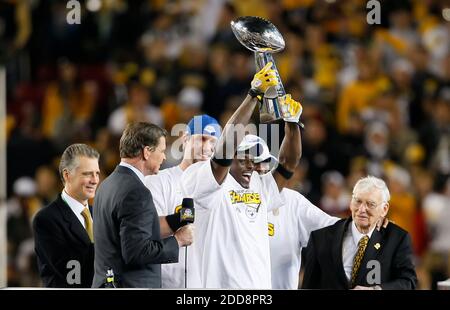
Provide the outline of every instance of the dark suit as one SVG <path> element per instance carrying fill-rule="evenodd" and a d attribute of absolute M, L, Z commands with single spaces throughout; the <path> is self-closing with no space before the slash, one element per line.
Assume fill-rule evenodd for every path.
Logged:
<path fill-rule="evenodd" d="M 131 169 L 121 166 L 117 166 L 114 172 L 102 182 L 95 196 L 94 209 L 95 222 L 94 227 L 95 249 L 95 272 L 93 287 L 99 287 L 104 284 L 107 267 L 112 268 L 121 287 L 134 287 L 157 288 L 161 287 L 161 263 L 169 263 L 178 262 L 179 246 L 174 236 L 161 240 L 159 218 L 152 199 L 151 193 Z"/>
<path fill-rule="evenodd" d="M 412 247 L 410 238 L 408 233 L 392 222 L 387 227 L 379 231 L 375 229 L 370 237 L 356 280 L 356 285 L 367 286 L 372 286 L 376 284 L 368 284 L 366 276 L 371 270 L 375 270 L 373 266 L 366 264 L 371 260 L 376 260 L 380 263 L 381 285 L 382 289 L 412 289 L 416 287 L 417 280 L 412 258 Z M 352 218 L 340 220 L 333 225 L 312 232 L 306 249 L 305 270 L 302 288 L 319 289 L 349 289 L 350 285 L 347 280 L 343 266 L 342 251 L 343 240 L 347 229 L 352 229 L 348 226 L 352 223 Z M 374 278 L 369 275 L 369 279 Z"/>
<path fill-rule="evenodd" d="M 91 287 L 93 276 L 94 248 L 85 229 L 68 205 L 62 199 L 60 194 L 57 199 L 41 210 L 36 215 L 33 221 L 33 226 L 35 242 L 35 251 L 37 255 L 39 271 L 45 287 Z M 72 260 L 77 260 L 80 264 L 81 283 L 69 285 L 67 279 L 67 275 L 72 269 L 75 273 L 77 267 L 67 263 Z M 73 278 L 71 273 L 68 278 Z"/>

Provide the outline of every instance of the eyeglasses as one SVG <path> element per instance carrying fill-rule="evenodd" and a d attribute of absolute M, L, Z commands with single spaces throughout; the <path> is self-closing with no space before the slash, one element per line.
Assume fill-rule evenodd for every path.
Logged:
<path fill-rule="evenodd" d="M 369 209 L 373 210 L 374 209 L 379 205 L 382 203 L 377 204 L 376 202 L 372 201 L 365 201 L 355 196 L 352 196 L 355 206 L 359 207 L 358 208 L 363 204 Z"/>

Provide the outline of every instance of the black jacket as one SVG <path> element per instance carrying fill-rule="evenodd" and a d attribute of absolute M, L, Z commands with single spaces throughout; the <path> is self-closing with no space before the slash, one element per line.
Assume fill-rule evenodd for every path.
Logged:
<path fill-rule="evenodd" d="M 62 199 L 60 194 L 57 199 L 41 210 L 36 215 L 33 221 L 33 227 L 35 242 L 35 251 L 37 256 L 39 272 L 43 282 L 46 287 L 91 287 L 93 276 L 94 248 L 85 229 L 68 205 Z M 68 281 L 71 283 L 78 277 L 73 273 L 80 271 L 80 284 L 69 284 L 66 278 L 73 279 Z M 71 262 L 73 260 L 80 264 Z"/>
<path fill-rule="evenodd" d="M 161 264 L 178 262 L 179 248 L 176 239 L 172 236 L 161 241 L 159 218 L 152 199 L 151 193 L 131 169 L 121 166 L 117 166 L 114 172 L 101 183 L 95 197 L 94 210 L 95 270 L 93 287 L 101 287 L 104 283 L 107 269 L 111 267 L 121 287 L 161 288 Z"/>
<path fill-rule="evenodd" d="M 408 233 L 392 222 L 387 227 L 380 230 L 375 229 L 368 243 L 356 280 L 356 285 L 369 286 L 375 286 L 367 282 L 368 273 L 375 270 L 375 266 L 367 263 L 372 260 L 378 261 L 380 265 L 380 277 L 382 289 L 415 289 L 417 281 L 416 273 L 412 260 L 412 247 L 410 238 Z M 340 220 L 333 225 L 312 232 L 306 249 L 305 272 L 302 287 L 310 289 L 349 289 L 350 287 L 345 274 L 342 257 L 342 246 L 345 233 L 353 219 L 349 218 Z M 369 275 L 369 279 L 373 279 L 373 272 Z"/>

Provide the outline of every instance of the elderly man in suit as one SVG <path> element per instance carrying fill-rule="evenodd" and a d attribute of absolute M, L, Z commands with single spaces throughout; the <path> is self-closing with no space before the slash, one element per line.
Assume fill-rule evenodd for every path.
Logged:
<path fill-rule="evenodd" d="M 66 148 L 61 157 L 59 169 L 64 186 L 62 193 L 50 204 L 38 212 L 33 221 L 33 226 L 35 241 L 35 251 L 37 255 L 39 271 L 43 282 L 46 287 L 91 287 L 93 276 L 94 248 L 91 209 L 88 205 L 88 200 L 94 197 L 99 180 L 99 153 L 88 145 L 82 144 L 73 144 Z"/>
<path fill-rule="evenodd" d="M 121 161 L 113 173 L 104 180 L 100 186 L 94 202 L 95 270 L 93 287 L 100 287 L 104 285 L 107 271 L 112 268 L 119 287 L 128 287 L 157 288 L 161 287 L 161 264 L 178 262 L 179 247 L 191 245 L 193 237 L 193 225 L 187 225 L 180 228 L 174 222 L 176 215 L 159 218 L 150 192 L 144 184 L 144 176 L 158 173 L 160 166 L 165 158 L 165 141 L 166 131 L 153 124 L 142 122 L 128 124 L 120 140 L 120 153 Z"/>
<path fill-rule="evenodd" d="M 375 229 L 377 221 L 388 214 L 390 194 L 385 182 L 378 178 L 369 176 L 359 180 L 354 187 L 352 200 L 350 204 L 351 218 L 343 219 L 332 225 L 312 232 L 306 251 L 306 261 L 303 288 L 316 289 L 412 289 L 416 287 L 417 279 L 412 259 L 412 248 L 410 236 L 405 230 L 392 223 L 380 230 Z"/>

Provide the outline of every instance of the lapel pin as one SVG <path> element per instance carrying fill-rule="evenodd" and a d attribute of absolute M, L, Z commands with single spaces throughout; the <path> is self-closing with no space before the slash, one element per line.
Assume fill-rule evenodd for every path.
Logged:
<path fill-rule="evenodd" d="M 380 243 L 376 243 L 374 246 L 377 250 L 381 247 Z"/>

